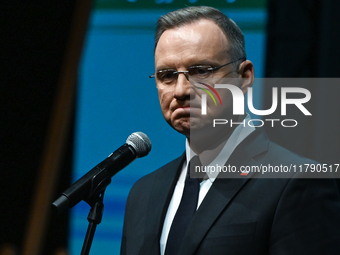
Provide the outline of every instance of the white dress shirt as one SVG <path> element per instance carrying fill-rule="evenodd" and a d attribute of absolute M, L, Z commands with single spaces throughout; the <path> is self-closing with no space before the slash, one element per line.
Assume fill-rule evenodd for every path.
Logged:
<path fill-rule="evenodd" d="M 197 154 L 191 150 L 188 140 L 186 140 L 186 160 L 183 164 L 181 172 L 173 193 L 167 212 L 163 225 L 162 234 L 161 233 L 160 243 L 161 255 L 164 255 L 167 240 L 171 225 L 175 215 L 180 203 L 183 192 L 186 175 L 187 172 L 188 162 Z M 233 132 L 218 155 L 208 164 L 205 164 L 204 159 L 204 155 L 199 155 L 203 165 L 210 166 L 224 166 L 227 161 L 234 150 L 249 134 L 256 129 L 247 125 L 239 125 Z M 206 172 L 209 178 L 205 180 L 200 183 L 200 188 L 197 208 L 198 208 L 212 185 L 218 174 L 217 170 L 215 173 Z M 250 118 L 248 114 L 245 119 L 246 124 Z"/>

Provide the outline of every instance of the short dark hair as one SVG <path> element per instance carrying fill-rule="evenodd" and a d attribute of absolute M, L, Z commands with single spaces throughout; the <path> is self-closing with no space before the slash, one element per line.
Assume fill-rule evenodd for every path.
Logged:
<path fill-rule="evenodd" d="M 244 36 L 242 32 L 235 22 L 229 18 L 220 11 L 218 9 L 206 6 L 192 6 L 170 12 L 163 16 L 158 19 L 157 24 L 155 35 L 155 51 L 159 40 L 161 36 L 165 30 L 178 27 L 195 22 L 202 19 L 208 19 L 212 21 L 219 26 L 228 39 L 230 43 L 230 54 L 233 59 L 238 59 L 244 57 L 246 58 Z"/>

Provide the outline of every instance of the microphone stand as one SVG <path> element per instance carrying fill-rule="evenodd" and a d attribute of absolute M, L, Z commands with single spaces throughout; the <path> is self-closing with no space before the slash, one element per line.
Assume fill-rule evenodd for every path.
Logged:
<path fill-rule="evenodd" d="M 103 178 L 95 178 L 103 174 L 100 173 L 92 178 L 92 188 L 90 193 L 88 197 L 85 201 L 91 206 L 90 211 L 87 218 L 89 222 L 81 253 L 81 255 L 87 255 L 89 254 L 93 239 L 96 229 L 97 225 L 101 223 L 104 208 L 103 199 L 106 188 L 111 182 L 111 177 L 107 175 Z M 98 184 L 98 180 L 100 180 Z"/>

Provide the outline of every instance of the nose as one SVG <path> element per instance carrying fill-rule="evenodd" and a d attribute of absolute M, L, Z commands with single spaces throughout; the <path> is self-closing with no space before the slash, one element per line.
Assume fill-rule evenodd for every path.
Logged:
<path fill-rule="evenodd" d="M 176 99 L 183 100 L 188 99 L 186 98 L 190 97 L 190 86 L 189 77 L 187 71 L 178 71 L 178 75 L 174 90 L 174 96 Z M 184 75 L 179 75 L 182 74 Z"/>
<path fill-rule="evenodd" d="M 188 81 L 189 81 L 189 76 L 188 71 L 177 71 L 177 73 L 176 71 L 177 75 L 182 74 L 185 76 Z"/>

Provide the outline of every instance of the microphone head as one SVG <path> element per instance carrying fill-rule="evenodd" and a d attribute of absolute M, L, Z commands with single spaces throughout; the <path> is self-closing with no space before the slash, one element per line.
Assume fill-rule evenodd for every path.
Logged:
<path fill-rule="evenodd" d="M 136 150 L 137 157 L 142 157 L 147 156 L 151 149 L 151 142 L 147 135 L 142 132 L 134 132 L 127 138 L 126 143 L 134 148 L 135 152 Z"/>

